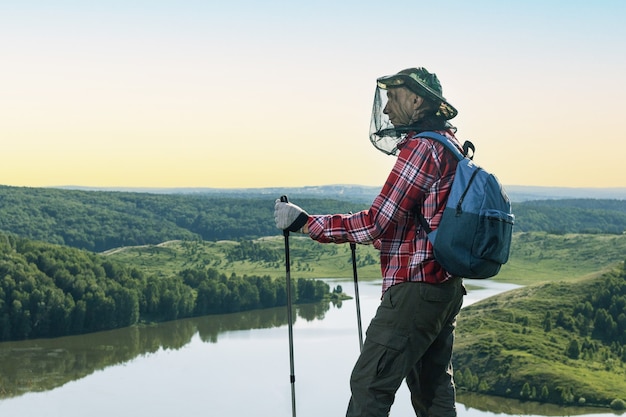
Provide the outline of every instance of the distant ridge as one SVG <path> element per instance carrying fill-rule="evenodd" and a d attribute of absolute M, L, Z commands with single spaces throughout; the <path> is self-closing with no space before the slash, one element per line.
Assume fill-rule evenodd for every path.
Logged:
<path fill-rule="evenodd" d="M 226 196 L 240 196 L 244 195 L 248 197 L 261 196 L 279 197 L 283 193 L 293 197 L 308 198 L 316 197 L 346 199 L 367 203 L 371 202 L 381 189 L 377 186 L 347 185 L 338 184 L 336 185 L 328 185 L 293 187 L 238 188 L 183 187 L 162 188 L 136 187 L 102 187 L 68 186 L 49 187 L 63 189 L 93 191 L 105 191 L 136 192 L 160 194 L 220 194 Z M 505 187 L 510 199 L 514 202 L 551 199 L 609 199 L 626 200 L 626 187 L 600 188 L 553 187 L 510 185 Z"/>
<path fill-rule="evenodd" d="M 543 199 L 579 199 L 583 198 L 598 199 L 609 199 L 626 200 L 626 187 L 602 188 L 593 188 L 589 187 L 583 188 L 528 186 L 511 185 L 505 187 L 508 194 L 512 201 L 525 201 Z"/>
<path fill-rule="evenodd" d="M 293 202 L 307 208 L 312 213 L 343 213 L 367 209 L 378 191 L 375 187 L 338 185 L 334 186 L 249 189 L 149 189 L 125 188 L 114 190 L 80 188 L 76 189 L 13 187 L 0 185 L 0 231 L 14 234 L 25 238 L 100 252 L 123 246 L 153 245 L 170 240 L 193 240 L 200 239 L 208 241 L 254 239 L 278 234 L 272 216 L 275 199 L 286 193 Z M 514 202 L 515 232 L 541 231 L 554 234 L 577 233 L 622 235 L 626 230 L 626 199 L 589 198 L 591 194 L 582 193 L 583 198 L 555 198 L 554 194 L 545 195 L 543 199 Z"/>

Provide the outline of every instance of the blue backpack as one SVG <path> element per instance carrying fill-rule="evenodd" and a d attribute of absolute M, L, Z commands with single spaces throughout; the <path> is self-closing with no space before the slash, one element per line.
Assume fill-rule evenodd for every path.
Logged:
<path fill-rule="evenodd" d="M 502 264 L 506 263 L 509 257 L 514 219 L 509 198 L 496 177 L 472 162 L 474 146 L 470 141 L 463 144 L 464 154 L 445 136 L 432 132 L 422 132 L 418 136 L 435 140 L 443 144 L 459 161 L 456 170 L 450 193 L 438 228 L 434 230 L 430 228 L 421 211 L 417 212 L 418 220 L 426 232 L 433 247 L 435 259 L 452 275 L 468 278 L 487 278 L 495 276 L 499 271 Z M 468 149 L 472 149 L 472 157 L 467 157 Z"/>

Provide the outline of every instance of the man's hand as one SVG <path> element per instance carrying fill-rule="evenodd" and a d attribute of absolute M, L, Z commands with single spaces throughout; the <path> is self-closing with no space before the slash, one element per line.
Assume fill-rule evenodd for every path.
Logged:
<path fill-rule="evenodd" d="M 286 202 L 282 202 L 279 198 L 275 202 L 274 218 L 276 225 L 279 229 L 302 233 L 302 228 L 306 225 L 309 216 L 305 211 L 296 205 Z"/>

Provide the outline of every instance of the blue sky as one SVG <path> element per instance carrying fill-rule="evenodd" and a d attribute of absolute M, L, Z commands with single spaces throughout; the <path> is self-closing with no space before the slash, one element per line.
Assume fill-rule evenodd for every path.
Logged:
<path fill-rule="evenodd" d="M 0 184 L 22 186 L 68 185 L 150 187 L 249 187 L 348 184 L 382 185 L 394 160 L 376 151 L 368 142 L 369 121 L 376 77 L 421 65 L 438 74 L 446 97 L 460 112 L 454 120 L 460 140 L 471 139 L 477 147 L 475 162 L 494 172 L 504 184 L 585 187 L 626 187 L 622 160 L 626 152 L 626 135 L 620 128 L 626 85 L 626 1 L 452 1 L 444 2 L 294 1 L 106 1 L 26 1 L 0 3 L 0 52 L 4 64 L 0 68 L 0 134 L 4 147 Z"/>

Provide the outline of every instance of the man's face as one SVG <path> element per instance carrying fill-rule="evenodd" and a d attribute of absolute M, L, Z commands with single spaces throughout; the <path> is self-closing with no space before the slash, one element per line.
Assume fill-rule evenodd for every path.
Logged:
<path fill-rule="evenodd" d="M 396 127 L 409 125 L 416 120 L 414 120 L 417 114 L 417 110 L 422 102 L 421 98 L 411 91 L 404 87 L 397 87 L 387 89 L 387 97 L 388 101 L 383 111 L 389 118 L 391 123 Z"/>

